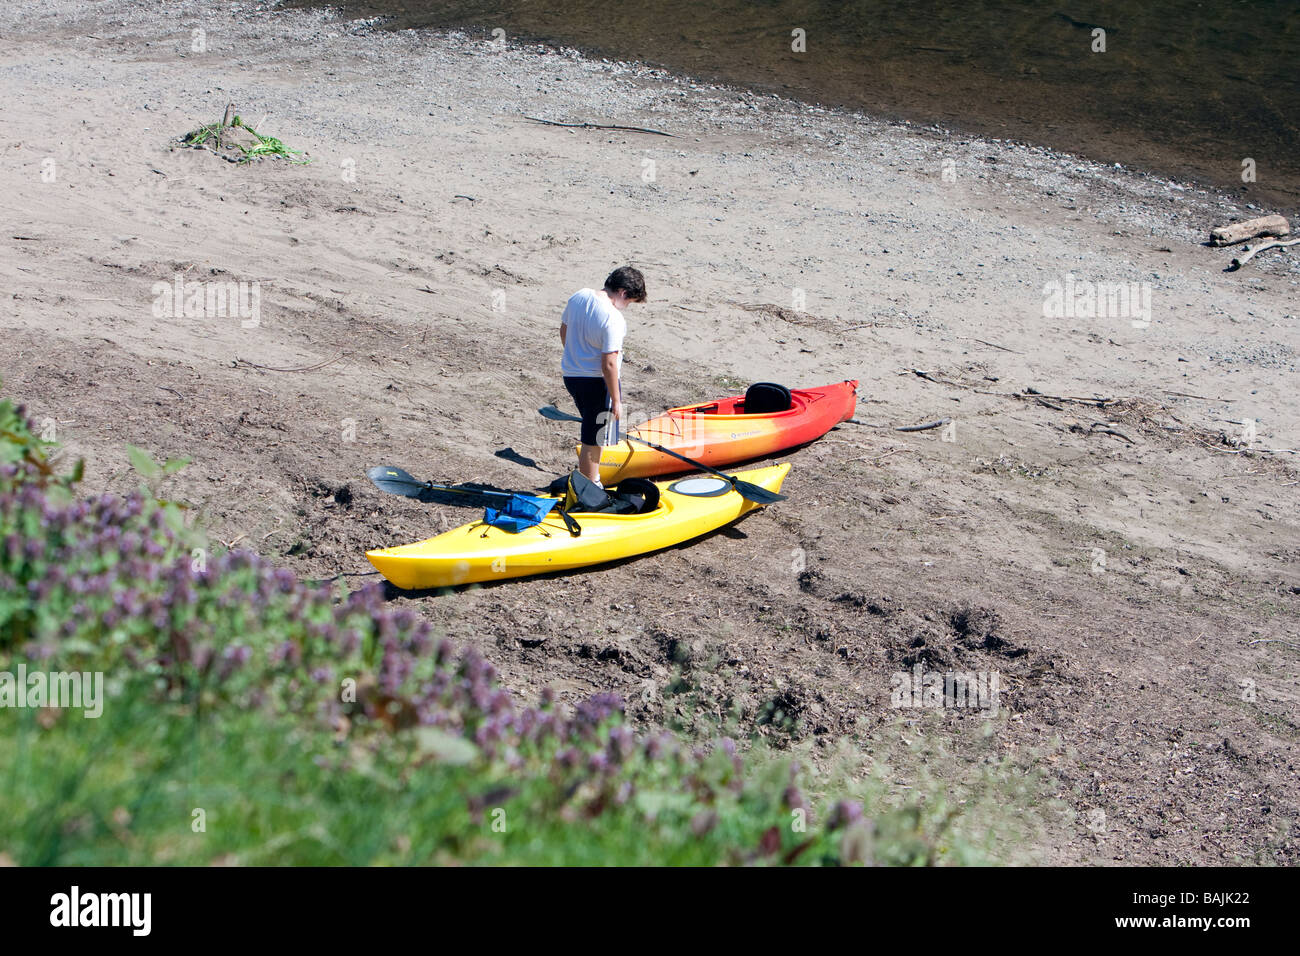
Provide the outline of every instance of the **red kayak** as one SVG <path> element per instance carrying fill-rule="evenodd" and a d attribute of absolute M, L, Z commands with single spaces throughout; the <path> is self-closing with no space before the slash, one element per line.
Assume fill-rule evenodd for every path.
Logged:
<path fill-rule="evenodd" d="M 760 458 L 813 441 L 855 413 L 857 379 L 818 388 L 792 389 L 769 383 L 756 383 L 744 395 L 670 409 L 661 415 L 629 430 L 629 434 L 714 467 Z M 690 467 L 650 447 L 626 440 L 603 449 L 600 465 L 601 482 L 608 487 L 624 479 L 680 472 Z"/>

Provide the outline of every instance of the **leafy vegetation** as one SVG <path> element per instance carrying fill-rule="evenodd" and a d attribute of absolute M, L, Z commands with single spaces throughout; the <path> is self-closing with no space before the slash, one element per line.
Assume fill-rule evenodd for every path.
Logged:
<path fill-rule="evenodd" d="M 791 758 L 751 756 L 747 765 L 729 738 L 698 749 L 669 734 L 637 735 L 624 724 L 619 698 L 598 695 L 569 710 L 545 692 L 538 706 L 524 706 L 497 683 L 494 668 L 478 654 L 435 639 L 426 620 L 387 606 L 377 585 L 346 593 L 329 585 L 310 586 L 248 551 L 211 553 L 178 504 L 158 499 L 162 483 L 186 462 L 155 463 L 139 448 L 129 454 L 145 482 L 137 494 L 76 500 L 70 490 L 78 474 L 56 477 L 47 444 L 34 436 L 20 409 L 0 400 L 0 668 L 103 674 L 104 699 L 98 719 L 66 707 L 0 709 L 0 856 L 21 864 L 408 864 L 469 863 L 593 864 L 831 864 L 872 861 L 910 864 L 983 859 L 972 846 L 951 841 L 951 814 L 904 807 L 868 815 L 861 802 L 826 798 L 818 814 L 801 793 L 808 777 Z"/>
<path fill-rule="evenodd" d="M 303 155 L 303 151 L 291 148 L 277 138 L 260 134 L 254 129 L 244 123 L 237 114 L 231 122 L 231 127 L 237 127 L 244 130 L 258 142 L 249 147 L 234 141 L 231 145 L 239 150 L 242 155 L 239 161 L 246 162 L 270 156 L 279 156 L 291 162 L 301 164 L 309 164 L 312 160 L 295 158 Z M 185 145 L 197 148 L 204 147 L 215 148 L 225 144 L 222 124 L 218 122 L 201 126 L 185 135 L 181 140 Z"/>

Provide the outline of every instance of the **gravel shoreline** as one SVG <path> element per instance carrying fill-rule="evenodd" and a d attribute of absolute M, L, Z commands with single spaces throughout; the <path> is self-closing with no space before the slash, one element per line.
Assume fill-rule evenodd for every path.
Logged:
<path fill-rule="evenodd" d="M 1204 241 L 1203 223 L 1246 217 L 1262 210 L 1212 189 L 1115 164 L 1107 165 L 1023 142 L 965 136 L 934 126 L 882 121 L 861 114 L 694 80 L 641 64 L 589 59 L 575 50 L 509 42 L 499 48 L 462 33 L 381 29 L 382 18 L 347 20 L 330 10 L 276 10 L 273 4 L 182 0 L 151 9 L 123 0 L 96 4 L 94 19 L 85 19 L 81 3 L 26 0 L 5 6 L 10 35 L 57 33 L 80 21 L 99 32 L 63 38 L 59 46 L 87 57 L 137 44 L 138 63 L 165 68 L 169 59 L 191 57 L 192 30 L 203 29 L 208 52 L 230 70 L 280 61 L 300 92 L 264 90 L 258 105 L 303 136 L 327 119 L 303 110 L 328 87 L 344 87 L 334 94 L 353 103 L 393 105 L 406 122 L 345 108 L 328 117 L 329 138 L 345 145 L 426 140 L 432 126 L 412 110 L 418 105 L 465 110 L 504 119 L 537 110 L 554 120 L 674 126 L 678 136 L 754 134 L 817 162 L 942 172 L 933 162 L 936 149 L 977 178 L 1010 191 L 1031 190 L 1058 201 L 1087 199 L 1098 222 L 1148 230 L 1151 235 L 1191 242 Z M 369 69 L 379 90 L 348 89 L 348 83 L 322 79 L 311 67 L 331 58 Z M 439 102 L 439 89 L 455 89 L 455 104 Z M 412 87 L 429 91 L 428 103 L 413 94 Z M 215 104 L 226 91 L 218 87 L 208 103 Z M 1174 199 L 1180 208 L 1164 209 Z"/>

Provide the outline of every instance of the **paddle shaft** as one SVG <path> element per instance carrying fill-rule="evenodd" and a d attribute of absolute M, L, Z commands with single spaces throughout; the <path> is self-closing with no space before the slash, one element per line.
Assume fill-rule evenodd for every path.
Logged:
<path fill-rule="evenodd" d="M 619 420 L 612 415 L 612 396 L 608 396 L 606 414 L 607 418 L 604 433 L 606 440 L 604 444 L 611 447 L 619 444 Z M 612 425 L 612 435 L 610 430 Z"/>
<path fill-rule="evenodd" d="M 483 495 L 503 497 L 513 497 L 515 493 L 444 486 L 418 480 L 401 470 L 383 466 L 370 469 L 367 475 L 374 484 L 382 490 L 389 491 L 384 484 L 395 484 L 406 485 L 414 488 L 473 495 Z"/>
<path fill-rule="evenodd" d="M 514 493 L 451 487 L 438 485 L 428 482 L 420 482 L 418 487 L 427 488 L 432 490 L 474 495 L 486 495 L 504 497 L 515 497 Z"/>
<path fill-rule="evenodd" d="M 662 446 L 626 433 L 626 440 L 637 442 L 706 472 L 728 481 L 735 488 L 739 491 L 741 487 L 750 488 L 761 493 L 763 497 L 772 496 L 772 500 L 782 500 L 784 496 L 728 475 L 707 465 L 670 450 Z M 565 420 L 581 423 L 582 419 L 576 416 L 571 416 L 557 409 L 555 413 L 542 413 L 548 417 L 561 417 Z"/>

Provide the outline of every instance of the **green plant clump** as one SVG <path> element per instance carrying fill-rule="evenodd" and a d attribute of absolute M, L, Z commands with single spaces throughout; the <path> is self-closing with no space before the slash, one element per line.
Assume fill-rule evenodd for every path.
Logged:
<path fill-rule="evenodd" d="M 277 138 L 260 134 L 253 128 L 243 123 L 239 116 L 235 116 L 230 125 L 244 130 L 257 140 L 256 144 L 248 146 L 238 143 L 231 143 L 242 155 L 238 161 L 244 163 L 270 156 L 279 156 L 293 163 L 302 164 L 310 164 L 310 158 L 300 159 L 295 158 L 303 155 L 303 151 L 291 148 Z M 181 142 L 188 146 L 213 148 L 223 144 L 223 125 L 218 122 L 201 126 L 182 137 Z"/>

